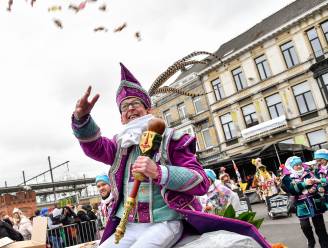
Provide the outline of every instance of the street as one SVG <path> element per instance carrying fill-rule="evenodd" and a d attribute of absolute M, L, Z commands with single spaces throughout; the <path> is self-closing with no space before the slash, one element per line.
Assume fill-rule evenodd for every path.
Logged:
<path fill-rule="evenodd" d="M 300 226 L 299 221 L 295 214 L 292 214 L 292 217 L 278 217 L 273 220 L 271 220 L 267 213 L 266 207 L 264 203 L 257 203 L 252 205 L 252 210 L 256 212 L 256 218 L 265 218 L 264 222 L 260 228 L 260 232 L 265 236 L 270 243 L 274 243 L 281 242 L 288 246 L 288 248 L 295 248 L 293 247 L 302 248 L 307 248 L 307 241 L 304 235 L 301 230 Z M 326 225 L 327 229 L 328 214 L 324 214 Z M 317 240 L 316 247 L 320 247 Z M 316 235 L 313 227 L 314 236 L 316 237 Z"/>

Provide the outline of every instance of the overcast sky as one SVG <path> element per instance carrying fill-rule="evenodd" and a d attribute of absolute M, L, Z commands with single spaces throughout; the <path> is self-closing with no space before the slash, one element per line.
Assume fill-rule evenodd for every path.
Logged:
<path fill-rule="evenodd" d="M 67 5 L 80 1 L 58 0 L 37 0 L 33 9 L 25 0 L 14 0 L 11 13 L 6 10 L 8 1 L 0 0 L 0 78 L 1 88 L 0 105 L 1 109 L 0 134 L 0 187 L 4 186 L 5 182 L 9 185 L 14 185 L 22 182 L 22 169 L 27 179 L 48 169 L 47 157 L 51 156 L 53 166 L 69 160 L 69 174 L 76 177 L 94 176 L 98 173 L 108 170 L 108 166 L 95 162 L 84 155 L 73 135 L 70 126 L 70 117 L 76 102 L 89 84 L 93 86 L 93 93 L 99 93 L 100 97 L 93 111 L 93 115 L 105 136 L 112 137 L 120 128 L 120 117 L 115 101 L 115 93 L 120 81 L 120 71 L 119 62 L 123 62 L 143 85 L 148 89 L 155 78 L 176 60 L 193 51 L 202 50 L 213 52 L 223 43 L 228 41 L 294 0 L 140 0 L 136 1 L 120 0 L 99 0 L 95 3 L 88 3 L 85 9 L 76 14 Z M 113 29 L 127 21 L 127 28 L 119 33 L 112 33 Z M 58 4 L 62 6 L 62 12 L 48 12 L 48 7 Z M 55 177 L 58 181 L 67 171 L 66 167 L 55 171 Z M 106 26 L 109 31 L 96 33 L 92 30 L 99 25 Z M 56 28 L 52 18 L 59 18 L 63 24 L 63 29 Z M 103 13 L 97 8 L 103 3 L 107 4 L 108 10 Z M 140 32 L 142 40 L 138 42 L 134 35 L 136 31 Z"/>

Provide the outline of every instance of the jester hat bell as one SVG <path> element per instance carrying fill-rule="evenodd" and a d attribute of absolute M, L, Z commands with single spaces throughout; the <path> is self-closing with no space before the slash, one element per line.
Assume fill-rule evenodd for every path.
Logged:
<path fill-rule="evenodd" d="M 116 101 L 119 108 L 120 110 L 120 106 L 123 100 L 124 100 L 131 97 L 136 97 L 140 99 L 143 103 L 146 109 L 152 108 L 151 107 L 151 101 L 150 97 L 148 93 L 141 85 L 138 81 L 126 67 L 121 63 L 120 62 L 121 70 L 121 82 L 117 91 L 116 96 Z"/>

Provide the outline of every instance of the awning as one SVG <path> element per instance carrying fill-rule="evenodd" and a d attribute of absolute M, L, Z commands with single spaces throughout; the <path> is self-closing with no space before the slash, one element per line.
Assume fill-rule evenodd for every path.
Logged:
<path fill-rule="evenodd" d="M 275 144 L 265 145 L 261 148 L 253 149 L 255 150 L 245 153 L 236 155 L 227 159 L 221 160 L 217 162 L 210 163 L 203 167 L 208 168 L 218 168 L 222 166 L 227 167 L 232 166 L 232 159 L 238 165 L 242 165 L 251 164 L 251 159 L 258 157 L 262 157 L 262 161 L 266 159 L 272 159 L 272 158 L 276 159 L 278 154 L 280 158 L 282 163 L 284 163 L 287 157 L 294 155 L 299 155 L 304 152 L 308 154 L 313 152 L 312 149 L 303 145 L 295 144 L 277 143 Z"/>

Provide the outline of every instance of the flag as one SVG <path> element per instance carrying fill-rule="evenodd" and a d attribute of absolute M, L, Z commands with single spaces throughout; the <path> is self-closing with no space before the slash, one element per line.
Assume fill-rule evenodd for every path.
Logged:
<path fill-rule="evenodd" d="M 238 168 L 233 159 L 232 161 L 235 172 L 237 176 L 238 183 L 242 182 L 242 180 L 240 174 L 238 170 Z"/>

